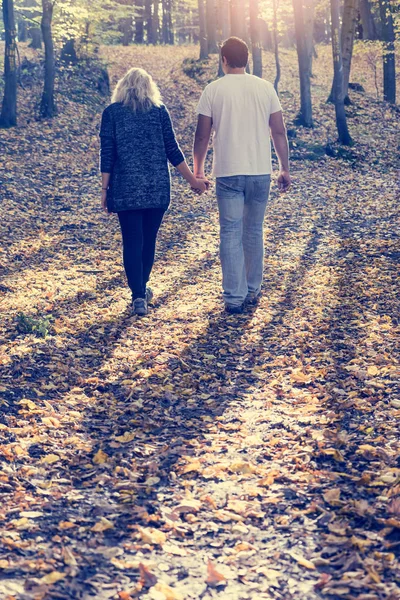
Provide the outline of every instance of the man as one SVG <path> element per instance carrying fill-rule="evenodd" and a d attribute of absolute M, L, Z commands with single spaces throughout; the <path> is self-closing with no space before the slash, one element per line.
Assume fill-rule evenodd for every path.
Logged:
<path fill-rule="evenodd" d="M 278 189 L 285 192 L 290 186 L 288 142 L 280 102 L 272 84 L 245 72 L 248 59 L 248 48 L 245 42 L 232 36 L 222 44 L 221 50 L 222 66 L 226 76 L 206 86 L 197 107 L 198 119 L 194 145 L 194 169 L 196 178 L 205 178 L 204 165 L 212 127 L 214 131 L 213 148 L 213 174 L 216 178 L 216 187 L 220 224 L 220 251 L 223 275 L 223 294 L 226 311 L 230 313 L 242 313 L 246 303 L 257 303 L 261 291 L 264 249 L 263 234 L 263 222 L 269 194 L 271 170 L 271 134 L 280 165 Z"/>

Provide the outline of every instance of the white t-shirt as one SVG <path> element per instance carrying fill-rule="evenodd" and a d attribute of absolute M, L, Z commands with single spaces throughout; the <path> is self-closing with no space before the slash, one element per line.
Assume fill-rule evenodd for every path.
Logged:
<path fill-rule="evenodd" d="M 271 83 L 252 75 L 246 74 L 228 74 L 208 85 L 204 90 L 197 108 L 197 113 L 212 118 L 214 130 L 213 145 L 214 149 L 213 164 L 213 176 L 218 177 L 237 175 L 259 175 L 270 174 L 272 169 L 269 119 L 271 114 L 282 110 L 276 91 Z"/>

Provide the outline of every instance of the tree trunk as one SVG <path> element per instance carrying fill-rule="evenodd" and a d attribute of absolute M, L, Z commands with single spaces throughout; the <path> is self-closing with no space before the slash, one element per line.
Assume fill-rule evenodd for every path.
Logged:
<path fill-rule="evenodd" d="M 337 129 L 340 143 L 346 145 L 352 145 L 352 140 L 348 130 L 344 104 L 343 85 L 343 70 L 341 50 L 341 46 L 339 6 L 339 0 L 330 0 L 331 12 L 332 49 L 334 72 L 334 87 L 335 109 Z"/>
<path fill-rule="evenodd" d="M 21 19 L 18 22 L 18 41 L 21 42 L 26 42 L 28 38 L 28 32 L 27 23 L 25 20 Z"/>
<path fill-rule="evenodd" d="M 206 0 L 206 23 L 208 46 L 208 53 L 214 54 L 218 53 L 217 39 L 216 26 L 216 7 L 215 0 Z"/>
<path fill-rule="evenodd" d="M 172 17 L 172 8 L 173 10 L 172 4 L 172 0 L 169 0 L 168 3 L 167 23 L 168 25 L 168 44 L 173 45 L 175 41 L 173 26 Z"/>
<path fill-rule="evenodd" d="M 252 48 L 253 70 L 253 75 L 262 78 L 262 52 L 260 40 L 260 27 L 258 15 L 259 10 L 258 5 L 258 0 L 250 0 L 250 27 Z"/>
<path fill-rule="evenodd" d="M 42 34 L 45 48 L 45 65 L 44 86 L 40 108 L 40 113 L 43 118 L 52 118 L 56 113 L 56 109 L 54 97 L 55 65 L 54 48 L 52 34 L 53 0 L 42 0 L 42 7 L 43 11 L 41 25 Z"/>
<path fill-rule="evenodd" d="M 17 80 L 16 57 L 17 48 L 16 45 L 16 31 L 15 24 L 13 0 L 3 0 L 2 4 L 3 14 L 3 20 L 5 31 L 5 45 L 4 74 L 5 86 L 0 117 L 0 127 L 7 128 L 17 125 Z"/>
<path fill-rule="evenodd" d="M 306 127 L 313 127 L 312 114 L 312 104 L 310 78 L 310 64 L 306 40 L 303 10 L 303 0 L 293 0 L 294 15 L 295 21 L 296 46 L 297 50 L 299 68 L 300 88 L 300 112 L 298 117 L 299 123 Z"/>
<path fill-rule="evenodd" d="M 350 102 L 348 95 L 348 87 L 350 79 L 351 65 L 354 43 L 358 14 L 358 0 L 344 0 L 344 6 L 341 37 L 341 44 L 343 68 L 343 95 L 346 105 Z"/>
<path fill-rule="evenodd" d="M 204 0 L 198 0 L 199 24 L 199 30 L 200 52 L 200 60 L 208 58 L 208 44 L 206 30 L 206 26 L 205 9 Z"/>
<path fill-rule="evenodd" d="M 32 27 L 34 28 L 30 28 L 28 33 L 31 40 L 29 47 L 35 49 L 41 49 L 42 47 L 42 37 L 40 28 Z"/>
<path fill-rule="evenodd" d="M 278 35 L 277 18 L 277 14 L 278 0 L 273 0 L 273 39 L 274 53 L 276 69 L 276 74 L 274 82 L 274 88 L 278 94 L 278 88 L 281 75 L 281 71 L 279 55 Z"/>
<path fill-rule="evenodd" d="M 135 0 L 135 35 L 134 39 L 135 43 L 139 44 L 143 44 L 144 40 L 144 5 L 143 0 Z"/>
<path fill-rule="evenodd" d="M 231 35 L 238 37 L 243 40 L 247 42 L 248 40 L 247 30 L 245 9 L 245 5 L 243 0 L 231 0 Z"/>
<path fill-rule="evenodd" d="M 314 45 L 314 4 L 314 0 L 303 0 L 303 13 L 304 19 L 305 41 L 306 45 L 307 57 L 309 62 L 309 66 L 310 76 L 312 76 L 312 64 Z"/>
<path fill-rule="evenodd" d="M 372 12 L 369 0 L 360 0 L 360 4 L 359 9 L 362 28 L 362 39 L 369 40 L 375 40 L 378 38 L 376 24 Z"/>
<path fill-rule="evenodd" d="M 383 81 L 384 87 L 383 96 L 385 101 L 395 104 L 396 102 L 396 76 L 395 53 L 395 38 L 392 5 L 390 0 L 379 0 L 379 4 L 380 16 L 382 24 L 382 31 L 384 43 L 383 46 Z"/>
<path fill-rule="evenodd" d="M 159 40 L 159 0 L 154 0 L 153 16 L 152 23 L 153 32 L 152 34 L 153 40 L 153 44 L 157 44 Z"/>
<path fill-rule="evenodd" d="M 123 46 L 128 46 L 132 43 L 133 39 L 133 34 L 132 19 L 131 17 L 127 17 L 120 20 L 120 23 L 119 28 L 122 34 L 122 38 L 121 41 Z"/>
<path fill-rule="evenodd" d="M 144 4 L 145 8 L 144 13 L 145 27 L 147 39 L 147 44 L 151 44 L 153 43 L 153 39 L 152 16 L 152 0 L 144 0 Z"/>
<path fill-rule="evenodd" d="M 343 16 L 342 20 L 341 37 L 341 47 L 343 70 L 343 96 L 345 104 L 350 104 L 350 100 L 348 96 L 348 90 L 354 41 L 358 14 L 358 0 L 344 0 Z M 335 87 L 333 82 L 328 102 L 334 102 Z"/>

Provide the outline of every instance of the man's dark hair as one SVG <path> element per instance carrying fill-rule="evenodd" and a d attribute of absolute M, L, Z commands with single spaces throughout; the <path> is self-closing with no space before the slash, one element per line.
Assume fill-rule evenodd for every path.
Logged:
<path fill-rule="evenodd" d="M 221 47 L 221 56 L 226 58 L 229 67 L 234 68 L 242 68 L 247 66 L 249 52 L 247 44 L 239 38 L 235 37 L 231 37 L 224 41 Z"/>

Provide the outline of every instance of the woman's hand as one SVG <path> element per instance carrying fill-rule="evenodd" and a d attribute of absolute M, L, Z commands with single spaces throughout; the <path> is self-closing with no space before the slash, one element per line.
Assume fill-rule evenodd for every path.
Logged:
<path fill-rule="evenodd" d="M 107 201 L 107 190 L 104 190 L 103 188 L 101 195 L 101 204 L 102 210 L 108 214 Z"/>
<path fill-rule="evenodd" d="M 199 178 L 195 178 L 195 181 L 193 182 L 191 186 L 193 191 L 194 191 L 200 194 L 207 192 L 211 184 L 207 179 Z"/>

